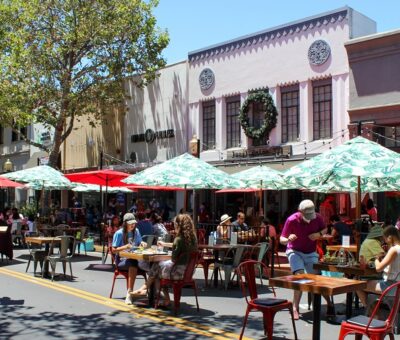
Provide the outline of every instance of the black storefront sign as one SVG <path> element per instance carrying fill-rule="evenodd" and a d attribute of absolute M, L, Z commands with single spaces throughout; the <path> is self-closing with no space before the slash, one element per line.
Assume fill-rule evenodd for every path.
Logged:
<path fill-rule="evenodd" d="M 163 139 L 175 137 L 174 130 L 172 129 L 165 130 L 155 131 L 151 129 L 148 129 L 142 134 L 131 135 L 131 143 L 144 142 L 148 143 L 152 143 L 157 139 Z"/>

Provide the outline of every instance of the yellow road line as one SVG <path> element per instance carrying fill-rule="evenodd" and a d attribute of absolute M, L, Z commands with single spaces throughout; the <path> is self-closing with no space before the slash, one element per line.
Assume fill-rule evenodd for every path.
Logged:
<path fill-rule="evenodd" d="M 181 318 L 171 316 L 159 310 L 146 309 L 135 306 L 128 306 L 122 301 L 112 299 L 96 294 L 39 278 L 23 273 L 16 272 L 5 268 L 0 268 L 0 273 L 10 276 L 32 283 L 80 298 L 112 308 L 132 314 L 137 318 L 145 318 L 184 330 L 215 339 L 237 339 L 238 335 L 223 330 L 189 321 Z M 244 340 L 248 340 L 251 338 L 243 337 Z"/>

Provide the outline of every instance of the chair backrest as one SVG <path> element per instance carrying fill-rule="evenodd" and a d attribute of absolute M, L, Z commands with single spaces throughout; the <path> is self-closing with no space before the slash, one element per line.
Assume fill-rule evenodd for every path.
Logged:
<path fill-rule="evenodd" d="M 265 255 L 269 248 L 269 243 L 267 242 L 263 242 L 258 244 L 259 248 L 258 256 L 257 257 L 257 261 L 262 262 L 265 256 Z"/>
<path fill-rule="evenodd" d="M 191 282 L 192 280 L 193 275 L 195 271 L 195 268 L 201 255 L 202 254 L 198 251 L 194 251 L 189 253 L 189 260 L 186 266 L 185 273 L 184 271 L 183 281 L 186 282 Z M 187 256 L 186 252 L 185 254 L 181 254 L 181 256 Z"/>
<path fill-rule="evenodd" d="M 237 267 L 240 263 L 242 258 L 245 247 L 241 246 L 238 246 L 237 245 L 236 250 L 233 260 L 233 267 Z"/>
<path fill-rule="evenodd" d="M 400 281 L 396 281 L 395 283 L 390 286 L 386 289 L 384 291 L 378 301 L 372 313 L 369 321 L 366 328 L 368 328 L 378 312 L 381 304 L 383 303 L 387 303 L 388 300 L 393 301 L 390 304 L 390 312 L 388 317 L 386 320 L 386 327 L 389 328 L 393 327 L 393 325 L 400 307 Z"/>
<path fill-rule="evenodd" d="M 236 270 L 239 280 L 243 294 L 246 299 L 247 303 L 249 296 L 251 300 L 256 299 L 258 296 L 256 280 L 256 268 L 262 268 L 265 273 L 268 270 L 265 264 L 258 261 L 251 260 L 240 263 Z"/>
<path fill-rule="evenodd" d="M 61 238 L 60 249 L 60 257 L 64 258 L 68 257 L 68 251 L 70 246 L 70 242 L 72 242 L 74 241 L 74 237 L 70 236 L 59 236 L 60 240 Z M 75 247 L 73 247 L 72 250 L 73 252 Z"/>
<path fill-rule="evenodd" d="M 201 228 L 202 229 L 197 229 L 197 236 L 198 244 L 206 244 L 206 230 Z"/>
<path fill-rule="evenodd" d="M 79 231 L 76 234 L 76 240 L 79 241 L 83 240 L 84 239 L 87 227 L 85 226 L 83 227 L 81 227 Z"/>

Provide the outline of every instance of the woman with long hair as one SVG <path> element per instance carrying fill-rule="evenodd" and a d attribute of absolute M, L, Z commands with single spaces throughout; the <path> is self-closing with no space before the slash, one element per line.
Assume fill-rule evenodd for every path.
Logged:
<path fill-rule="evenodd" d="M 370 292 L 377 293 L 375 292 L 381 293 L 393 283 L 400 280 L 400 232 L 396 227 L 392 226 L 388 226 L 383 230 L 383 234 L 385 241 L 388 245 L 390 247 L 383 259 L 375 259 L 375 267 L 377 272 L 383 272 L 383 280 L 369 280 L 367 283 L 367 288 L 363 291 L 356 291 L 359 297 L 364 306 L 367 306 L 367 293 Z"/>
<path fill-rule="evenodd" d="M 173 243 L 158 242 L 159 245 L 165 247 L 172 247 L 172 256 L 171 260 L 164 261 L 154 264 L 150 270 L 149 275 L 148 286 L 155 284 L 156 291 L 159 291 L 160 282 L 160 278 L 170 279 L 171 278 L 177 280 L 182 279 L 187 265 L 190 259 L 189 253 L 196 251 L 198 248 L 196 232 L 192 218 L 187 214 L 178 214 L 174 221 L 174 225 L 176 236 Z M 170 306 L 170 300 L 168 292 L 168 289 L 164 289 L 163 291 L 164 299 L 164 303 L 161 305 Z"/>

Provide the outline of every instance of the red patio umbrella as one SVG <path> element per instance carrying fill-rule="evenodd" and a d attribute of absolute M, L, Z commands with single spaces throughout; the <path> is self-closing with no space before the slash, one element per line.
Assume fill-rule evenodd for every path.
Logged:
<path fill-rule="evenodd" d="M 21 188 L 26 186 L 22 184 L 8 179 L 9 178 L 1 177 L 0 175 L 0 187 L 5 188 Z"/>
<path fill-rule="evenodd" d="M 109 169 L 104 169 L 100 170 L 90 171 L 65 174 L 65 175 L 70 181 L 75 182 L 87 184 L 95 184 L 108 187 L 109 186 L 117 186 L 126 187 L 127 184 L 120 181 L 129 176 L 129 174 L 122 172 Z"/>

